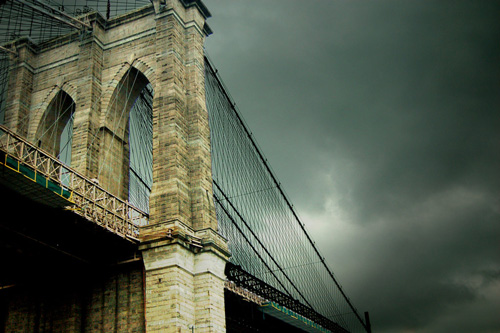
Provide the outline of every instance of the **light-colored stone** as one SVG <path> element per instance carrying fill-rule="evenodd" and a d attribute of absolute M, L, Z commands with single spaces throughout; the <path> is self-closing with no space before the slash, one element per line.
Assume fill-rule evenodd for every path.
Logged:
<path fill-rule="evenodd" d="M 204 60 L 203 45 L 206 35 L 205 21 L 207 13 L 200 1 L 188 2 L 177 0 L 153 1 L 153 5 L 113 19 L 106 23 L 103 18 L 92 13 L 89 17 L 93 30 L 60 38 L 44 45 L 33 45 L 29 40 L 19 41 L 16 45 L 19 56 L 12 59 L 9 76 L 9 91 L 6 104 L 5 124 L 34 143 L 39 142 L 50 151 L 51 147 L 40 136 L 52 101 L 61 96 L 71 98 L 75 106 L 71 166 L 91 179 L 98 179 L 100 185 L 123 200 L 128 198 L 128 158 L 127 113 L 136 97 L 145 85 L 150 83 L 154 90 L 153 111 L 153 185 L 150 200 L 150 225 L 141 229 L 141 249 L 143 254 L 145 271 L 145 314 L 147 331 L 176 332 L 187 331 L 193 324 L 197 332 L 225 332 L 224 303 L 224 266 L 229 256 L 226 240 L 218 234 L 212 190 L 209 126 L 205 98 Z M 114 315 L 107 310 L 120 306 L 117 301 L 125 291 L 109 285 L 103 294 L 95 294 L 95 304 L 102 303 L 104 308 L 94 312 L 101 318 Z M 96 322 L 89 318 L 90 329 L 112 329 L 107 326 L 125 327 L 130 318 L 121 313 L 113 320 Z M 167 237 L 167 231 L 174 228 L 176 232 L 175 237 Z M 116 285 L 123 285 L 121 278 L 117 276 Z M 58 154 L 57 145 L 51 153 Z M 70 325 L 79 325 L 76 320 Z"/>

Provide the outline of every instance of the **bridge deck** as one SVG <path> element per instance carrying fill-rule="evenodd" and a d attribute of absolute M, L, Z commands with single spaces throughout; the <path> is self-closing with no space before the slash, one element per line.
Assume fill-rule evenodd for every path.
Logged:
<path fill-rule="evenodd" d="M 14 283 L 21 283 L 26 279 L 31 279 L 46 272 L 67 270 L 73 267 L 83 271 L 91 267 L 97 267 L 115 265 L 121 262 L 128 261 L 139 256 L 137 244 L 101 227 L 85 218 L 70 211 L 61 210 L 35 201 L 7 187 L 0 185 L 3 207 L 8 207 L 3 213 L 3 217 L 0 221 L 0 251 L 2 255 L 0 259 L 0 279 L 3 285 L 9 284 L 8 280 Z"/>
<path fill-rule="evenodd" d="M 126 201 L 119 199 L 76 171 L 64 165 L 57 159 L 29 142 L 24 138 L 14 133 L 4 126 L 0 125 L 0 183 L 16 191 L 27 195 L 34 200 L 50 206 L 69 209 L 102 227 L 111 231 L 122 237 L 136 241 L 139 234 L 139 226 L 148 224 L 148 215 L 131 205 Z"/>

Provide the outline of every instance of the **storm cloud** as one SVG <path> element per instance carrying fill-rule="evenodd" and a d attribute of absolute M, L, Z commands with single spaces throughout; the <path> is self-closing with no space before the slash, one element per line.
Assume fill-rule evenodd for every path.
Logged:
<path fill-rule="evenodd" d="M 215 33 L 207 38 L 206 48 L 238 107 L 313 238 L 359 311 L 369 311 L 374 332 L 500 332 L 500 21 L 500 1 L 369 1 L 311 0 L 250 1 L 204 0 L 212 15 L 207 22 Z"/>

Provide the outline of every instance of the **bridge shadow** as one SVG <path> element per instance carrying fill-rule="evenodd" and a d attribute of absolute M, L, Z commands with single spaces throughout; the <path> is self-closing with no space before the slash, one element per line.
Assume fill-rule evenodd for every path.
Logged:
<path fill-rule="evenodd" d="M 258 304 L 251 302 L 236 294 L 228 290 L 225 290 L 224 299 L 225 299 L 226 317 L 226 327 L 227 333 L 251 333 L 256 332 L 273 333 L 277 332 L 298 333 L 304 333 L 304 330 L 299 329 L 263 312 L 261 308 Z"/>
<path fill-rule="evenodd" d="M 62 270 L 67 271 L 71 266 L 76 269 L 85 270 L 118 264 L 119 262 L 136 258 L 138 254 L 138 247 L 137 243 L 122 237 L 90 221 L 71 211 L 53 207 L 35 201 L 1 184 L 0 189 L 2 196 L 2 213 L 3 217 L 0 221 L 0 248 L 3 254 L 1 259 L 3 268 L 10 267 L 11 269 L 3 269 L 1 274 L 14 275 L 21 279 L 28 270 L 40 269 L 39 272 L 46 272 L 49 267 L 55 271 Z"/>
<path fill-rule="evenodd" d="M 110 231 L 103 228 L 73 212 L 38 202 L 4 185 L 0 185 L 2 216 L 0 221 L 0 331 L 11 328 L 15 324 L 15 330 L 36 331 L 46 329 L 56 330 L 69 327 L 84 331 L 92 331 L 96 328 L 107 330 L 121 327 L 125 329 L 137 326 L 139 332 L 144 325 L 143 304 L 143 266 L 137 244 Z"/>

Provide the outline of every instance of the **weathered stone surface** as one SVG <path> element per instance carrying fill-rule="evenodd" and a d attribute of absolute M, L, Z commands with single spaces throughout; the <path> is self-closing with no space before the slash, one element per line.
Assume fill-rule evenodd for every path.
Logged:
<path fill-rule="evenodd" d="M 43 45 L 32 45 L 28 40 L 17 44 L 19 56 L 11 61 L 7 103 L 6 124 L 35 143 L 39 141 L 49 107 L 56 96 L 66 96 L 74 102 L 74 118 L 71 166 L 91 179 L 97 179 L 102 187 L 123 199 L 128 199 L 128 113 L 139 92 L 149 83 L 154 88 L 153 111 L 153 183 L 150 201 L 150 225 L 141 229 L 141 248 L 144 261 L 144 271 L 113 275 L 99 286 L 89 286 L 90 290 L 82 295 L 70 292 L 68 298 L 58 298 L 59 305 L 49 305 L 45 299 L 36 302 L 27 295 L 19 295 L 10 303 L 7 327 L 29 332 L 38 323 L 50 321 L 52 330 L 63 327 L 69 331 L 80 329 L 87 331 L 153 331 L 170 332 L 187 331 L 193 324 L 197 332 L 224 332 L 224 266 L 229 256 L 226 241 L 218 233 L 213 200 L 208 116 L 205 102 L 203 45 L 206 34 L 205 18 L 208 13 L 200 1 L 154 0 L 152 5 L 105 22 L 99 15 L 89 14 L 92 30 L 62 38 Z M 33 306 L 51 309 L 43 312 L 33 310 Z M 33 321 L 33 313 L 44 314 Z M 170 229 L 175 234 L 167 236 Z"/>
<path fill-rule="evenodd" d="M 144 308 L 143 273 L 141 266 L 134 265 L 110 271 L 102 271 L 83 276 L 59 275 L 50 280 L 40 280 L 30 286 L 17 286 L 2 296 L 7 298 L 8 303 L 7 314 L 5 321 L 5 332 L 94 332 L 98 331 L 109 332 L 145 332 Z"/>

